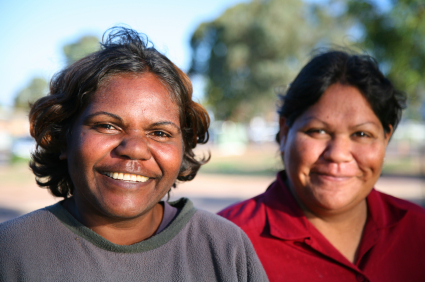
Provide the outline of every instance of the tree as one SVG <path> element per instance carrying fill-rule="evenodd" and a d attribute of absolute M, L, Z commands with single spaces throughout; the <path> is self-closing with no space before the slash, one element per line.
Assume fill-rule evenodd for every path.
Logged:
<path fill-rule="evenodd" d="M 96 51 L 100 49 L 99 39 L 95 36 L 91 36 L 87 35 L 89 36 L 84 36 L 74 43 L 68 44 L 63 47 L 63 51 L 66 58 L 67 65 L 70 65 L 85 56 L 91 53 Z"/>
<path fill-rule="evenodd" d="M 420 119 L 421 115 L 420 110 L 425 101 L 425 85 L 424 81 L 425 71 L 425 2 L 422 0 L 392 0 L 389 7 L 383 10 L 378 1 L 352 0 L 347 1 L 347 13 L 345 14 L 356 18 L 356 24 L 361 27 L 364 35 L 362 41 L 371 54 L 380 62 L 383 69 L 396 87 L 406 92 L 408 96 L 408 110 L 405 115 L 410 118 Z M 422 113 L 422 119 L 425 118 L 424 113 Z"/>
<path fill-rule="evenodd" d="M 47 81 L 43 78 L 39 77 L 35 77 L 30 81 L 28 85 L 19 92 L 15 98 L 15 108 L 27 110 L 29 109 L 29 104 L 44 96 L 48 93 L 48 85 Z M 74 43 L 68 44 L 63 47 L 63 51 L 66 58 L 67 65 L 71 64 L 83 57 L 89 54 L 98 50 L 100 46 L 98 37 L 92 36 L 84 36 Z"/>
<path fill-rule="evenodd" d="M 38 99 L 46 95 L 48 91 L 48 84 L 47 82 L 44 78 L 38 77 L 34 78 L 33 78 L 27 86 L 18 92 L 17 96 L 15 98 L 14 106 L 19 109 L 28 110 L 29 108 L 30 103 L 34 102 Z"/>
<path fill-rule="evenodd" d="M 214 21 L 201 24 L 191 37 L 192 57 L 192 62 L 189 75 L 202 75 L 206 77 L 206 103 L 213 108 L 215 116 L 219 119 L 231 119 L 241 121 L 246 121 L 255 115 L 275 109 L 276 95 L 274 88 L 287 85 L 293 79 L 300 69 L 308 60 L 312 49 L 323 46 L 329 47 L 333 44 L 342 45 L 350 44 L 350 38 L 345 36 L 347 28 L 353 24 L 349 19 L 341 19 L 337 22 L 323 7 L 302 2 L 298 0 L 255 0 L 249 3 L 243 3 L 229 9 L 222 15 Z"/>

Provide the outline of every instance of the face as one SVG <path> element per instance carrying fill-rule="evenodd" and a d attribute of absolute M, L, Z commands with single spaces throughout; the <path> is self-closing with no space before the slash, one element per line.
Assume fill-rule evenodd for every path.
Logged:
<path fill-rule="evenodd" d="M 70 175 L 74 185 L 74 198 L 78 211 L 83 217 L 93 215 L 100 216 L 104 218 L 136 218 L 153 211 L 151 210 L 169 190 L 177 178 L 183 156 L 183 142 L 179 119 L 179 108 L 171 99 L 168 90 L 154 74 L 146 73 L 141 75 L 124 75 L 111 77 L 95 94 L 91 102 L 75 122 L 70 135 L 67 140 L 67 147 L 66 152 L 62 154 L 62 158 L 67 158 Z"/>
<path fill-rule="evenodd" d="M 368 102 L 356 88 L 348 85 L 334 84 L 327 89 L 317 103 L 307 109 L 303 114 L 298 117 L 289 129 L 284 118 L 281 121 L 281 149 L 290 188 L 294 195 L 304 208 L 315 214 L 326 213 L 342 213 L 356 208 L 364 201 L 376 182 L 381 172 L 386 147 L 390 137 L 391 133 L 385 133 L 379 119 L 374 113 Z"/>

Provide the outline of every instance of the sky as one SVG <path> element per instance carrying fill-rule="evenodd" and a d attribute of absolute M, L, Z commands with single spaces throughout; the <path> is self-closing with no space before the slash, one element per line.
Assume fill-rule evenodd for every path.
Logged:
<path fill-rule="evenodd" d="M 73 43 L 85 35 L 94 35 L 100 38 L 105 30 L 115 25 L 124 24 L 140 32 L 145 33 L 158 49 L 186 72 L 190 66 L 191 52 L 189 42 L 192 34 L 200 23 L 213 20 L 219 16 L 228 8 L 247 0 L 211 0 L 207 1 L 191 0 L 160 0 L 156 1 L 142 0 L 75 0 L 71 1 L 55 0 L 0 0 L 0 27 L 2 31 L 0 47 L 0 106 L 11 107 L 16 94 L 30 82 L 33 77 L 42 77 L 48 80 L 57 72 L 65 66 L 65 58 L 62 52 L 62 47 L 67 44 Z"/>

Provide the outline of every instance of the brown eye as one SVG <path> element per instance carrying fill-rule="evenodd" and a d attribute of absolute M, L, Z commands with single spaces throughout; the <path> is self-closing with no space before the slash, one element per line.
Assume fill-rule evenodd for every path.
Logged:
<path fill-rule="evenodd" d="M 170 135 L 162 131 L 155 131 L 151 133 L 152 135 L 156 137 L 167 138 L 171 137 Z"/>
<path fill-rule="evenodd" d="M 322 129 L 310 129 L 306 131 L 306 135 L 307 134 L 311 136 L 318 136 L 326 134 L 326 131 Z"/>
<path fill-rule="evenodd" d="M 355 137 L 369 137 L 369 133 L 368 135 L 367 133 L 363 131 L 360 131 L 353 134 Z"/>
<path fill-rule="evenodd" d="M 112 131 L 116 131 L 117 129 L 116 127 L 110 124 L 100 123 L 98 123 L 93 126 L 95 130 L 100 131 L 98 132 L 103 132 L 108 133 Z"/>
<path fill-rule="evenodd" d="M 98 128 L 101 128 L 109 130 L 115 129 L 112 125 L 108 124 L 100 124 L 99 123 Z"/>

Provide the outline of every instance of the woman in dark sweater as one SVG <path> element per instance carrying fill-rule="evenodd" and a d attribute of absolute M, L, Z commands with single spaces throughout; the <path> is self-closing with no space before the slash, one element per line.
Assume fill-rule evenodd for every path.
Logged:
<path fill-rule="evenodd" d="M 61 202 L 0 225 L 0 281 L 221 281 L 265 281 L 267 278 L 248 238 L 237 226 L 215 215 L 194 209 L 190 200 L 184 198 L 172 203 L 160 201 L 178 181 L 191 181 L 205 160 L 195 158 L 193 150 L 197 144 L 207 142 L 209 118 L 204 108 L 192 100 L 192 88 L 189 78 L 169 60 L 148 44 L 148 40 L 131 29 L 113 28 L 106 36 L 100 50 L 78 61 L 57 74 L 51 81 L 49 95 L 35 102 L 30 113 L 31 134 L 38 143 L 30 165 L 41 187 L 46 187 L 56 196 L 65 198 Z"/>

